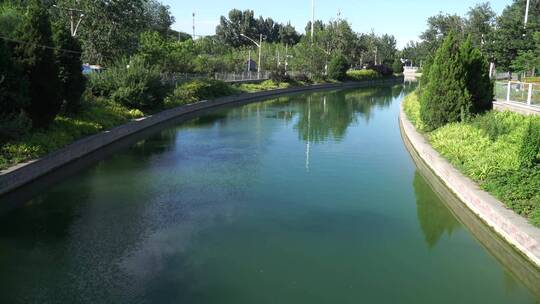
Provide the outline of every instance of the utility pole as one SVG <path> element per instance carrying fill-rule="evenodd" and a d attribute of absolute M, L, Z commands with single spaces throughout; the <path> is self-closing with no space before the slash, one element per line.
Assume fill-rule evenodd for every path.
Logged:
<path fill-rule="evenodd" d="M 314 30 L 315 14 L 315 5 L 314 0 L 312 0 L 312 12 L 311 29 L 311 41 L 313 45 L 314 39 Z"/>
<path fill-rule="evenodd" d="M 247 72 L 250 73 L 251 71 L 251 48 L 249 48 L 248 57 L 248 65 Z"/>
<path fill-rule="evenodd" d="M 70 32 L 72 37 L 76 37 L 78 29 L 82 21 L 85 16 L 83 11 L 79 9 L 73 8 L 61 7 L 57 5 L 52 6 L 60 10 L 64 10 L 68 12 L 70 19 Z"/>

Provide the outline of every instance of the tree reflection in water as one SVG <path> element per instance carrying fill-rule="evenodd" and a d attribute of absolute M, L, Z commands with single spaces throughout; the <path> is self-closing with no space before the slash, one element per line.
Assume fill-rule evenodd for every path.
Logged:
<path fill-rule="evenodd" d="M 416 195 L 418 219 L 427 244 L 432 249 L 438 242 L 442 235 L 446 232 L 450 236 L 454 230 L 461 226 L 459 223 L 440 199 L 437 195 L 433 195 L 433 191 L 419 172 L 416 172 L 413 183 L 414 190 Z"/>

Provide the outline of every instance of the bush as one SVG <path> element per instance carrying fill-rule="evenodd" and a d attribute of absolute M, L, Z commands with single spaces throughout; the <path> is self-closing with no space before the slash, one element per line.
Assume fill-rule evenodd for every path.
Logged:
<path fill-rule="evenodd" d="M 424 128 L 422 121 L 420 117 L 420 104 L 416 92 L 413 92 L 405 97 L 403 101 L 403 105 L 404 111 L 407 116 L 407 117 L 416 128 L 421 132 Z"/>
<path fill-rule="evenodd" d="M 494 85 L 489 76 L 489 65 L 488 61 L 477 48 L 473 47 L 470 35 L 469 37 L 461 46 L 461 53 L 462 59 L 465 65 L 466 75 L 466 82 L 467 88 L 471 96 L 472 105 L 471 112 L 477 114 L 485 112 L 493 108 L 494 90 Z"/>
<path fill-rule="evenodd" d="M 135 56 L 131 61 L 121 60 L 109 69 L 101 73 L 91 74 L 89 78 L 88 90 L 95 96 L 107 98 L 115 102 L 131 108 L 140 109 L 155 109 L 162 106 L 164 98 L 169 90 L 167 86 L 162 83 L 160 71 L 158 66 L 147 64 L 145 60 L 141 57 Z"/>
<path fill-rule="evenodd" d="M 448 123 L 462 121 L 468 118 L 471 110 L 471 98 L 465 81 L 467 76 L 467 72 L 460 51 L 460 44 L 454 33 L 450 33 L 445 39 L 442 45 L 437 51 L 434 59 L 429 69 L 429 78 L 427 83 L 421 92 L 420 98 L 421 112 L 421 117 L 428 131 L 438 128 Z"/>
<path fill-rule="evenodd" d="M 305 73 L 298 73 L 291 77 L 292 80 L 296 82 L 311 83 L 312 81 L 309 76 Z"/>
<path fill-rule="evenodd" d="M 403 73 L 404 69 L 403 64 L 399 58 L 396 58 L 394 62 L 393 63 L 392 68 L 394 72 L 395 73 L 399 73 L 397 74 Z"/>
<path fill-rule="evenodd" d="M 280 83 L 283 82 L 290 82 L 291 80 L 291 78 L 287 74 L 284 68 L 279 68 L 276 70 L 271 72 L 269 76 L 270 80 Z"/>
<path fill-rule="evenodd" d="M 210 99 L 234 94 L 236 91 L 231 86 L 224 82 L 211 79 L 197 79 L 195 80 L 177 85 L 173 92 L 166 98 L 165 103 L 166 107 L 170 107 L 194 103 L 198 101 Z"/>
<path fill-rule="evenodd" d="M 349 70 L 347 73 L 347 77 L 352 80 L 358 81 L 365 80 L 376 79 L 381 77 L 381 74 L 374 70 Z"/>
<path fill-rule="evenodd" d="M 394 72 L 392 68 L 384 64 L 380 64 L 382 65 L 370 65 L 366 68 L 372 70 L 373 70 L 377 72 L 384 77 L 392 76 Z"/>
<path fill-rule="evenodd" d="M 520 164 L 522 168 L 529 168 L 534 166 L 538 158 L 538 154 L 540 153 L 540 124 L 534 119 L 530 118 L 522 140 L 522 142 L 519 153 Z"/>
<path fill-rule="evenodd" d="M 328 74 L 329 78 L 337 80 L 342 80 L 346 79 L 347 73 L 347 71 L 349 67 L 347 60 L 344 55 L 337 55 L 330 60 L 328 67 Z"/>

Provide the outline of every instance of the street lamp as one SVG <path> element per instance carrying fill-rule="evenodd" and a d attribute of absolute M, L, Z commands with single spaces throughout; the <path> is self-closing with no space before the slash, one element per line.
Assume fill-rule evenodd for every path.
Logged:
<path fill-rule="evenodd" d="M 260 78 L 261 67 L 261 63 L 262 45 L 263 35 L 261 34 L 260 33 L 259 42 L 257 42 L 253 39 L 249 37 L 244 34 L 239 34 L 243 37 L 249 40 L 255 44 L 259 49 L 258 60 L 258 77 Z"/>
<path fill-rule="evenodd" d="M 526 28 L 528 21 L 529 10 L 530 4 L 530 0 L 527 0 L 526 5 L 526 9 L 524 23 L 524 27 Z"/>

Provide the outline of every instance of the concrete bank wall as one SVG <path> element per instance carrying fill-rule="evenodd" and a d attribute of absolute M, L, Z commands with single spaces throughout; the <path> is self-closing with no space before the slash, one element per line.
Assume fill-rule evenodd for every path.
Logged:
<path fill-rule="evenodd" d="M 47 155 L 39 159 L 15 166 L 0 172 L 0 195 L 7 193 L 69 163 L 128 136 L 178 117 L 189 114 L 222 106 L 256 101 L 284 94 L 300 93 L 315 90 L 346 88 L 366 87 L 374 85 L 398 83 L 403 79 L 398 77 L 390 79 L 330 84 L 323 84 L 259 92 L 225 97 L 209 101 L 203 101 L 167 110 L 157 114 L 139 119 L 106 131 L 79 140 L 60 150 Z"/>
<path fill-rule="evenodd" d="M 421 135 L 407 118 L 402 108 L 400 114 L 400 125 L 402 129 L 402 133 L 408 143 L 407 148 L 412 149 L 411 153 L 416 153 L 441 181 L 475 214 L 490 227 L 531 261 L 536 267 L 540 267 L 540 229 L 528 223 L 526 219 L 518 215 L 511 210 L 507 209 L 504 204 L 486 192 L 480 189 L 478 185 L 457 170 L 445 159 L 439 155 L 439 153 L 432 148 L 423 135 Z"/>

